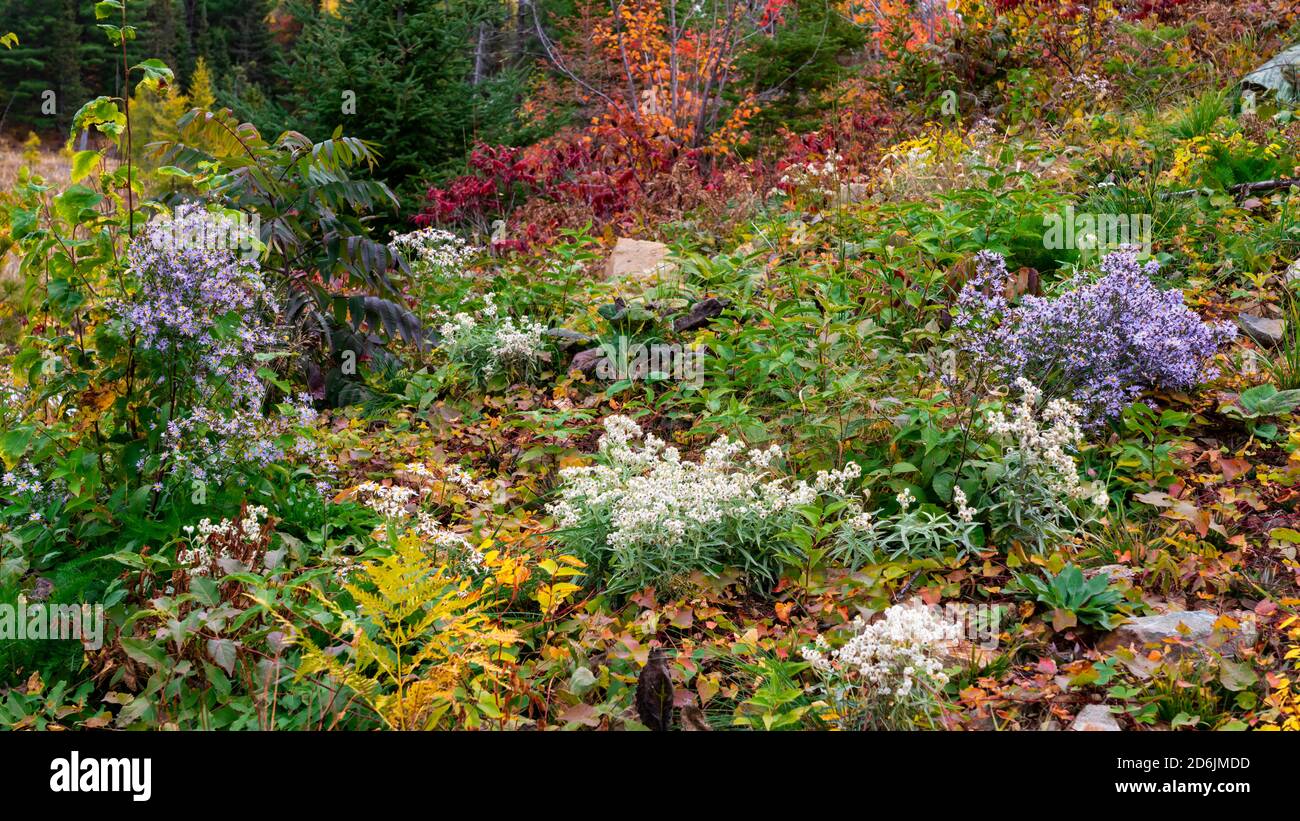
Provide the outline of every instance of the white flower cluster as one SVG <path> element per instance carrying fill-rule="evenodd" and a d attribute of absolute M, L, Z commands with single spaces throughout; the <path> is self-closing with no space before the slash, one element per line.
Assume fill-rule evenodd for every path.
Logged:
<path fill-rule="evenodd" d="M 788 167 L 778 181 L 778 185 L 785 190 L 799 190 L 825 196 L 837 196 L 839 189 L 839 164 L 844 161 L 842 155 L 832 152 L 821 163 L 814 160 Z"/>
<path fill-rule="evenodd" d="M 356 560 L 352 557 L 347 555 L 337 555 L 328 561 L 333 566 L 332 575 L 337 582 L 344 584 L 350 580 L 351 575 L 355 570 L 357 566 Z"/>
<path fill-rule="evenodd" d="M 403 234 L 391 232 L 390 246 L 407 254 L 418 271 L 465 277 L 472 275 L 465 265 L 479 250 L 451 232 L 433 227 L 427 227 Z"/>
<path fill-rule="evenodd" d="M 1112 85 L 1108 79 L 1103 76 L 1087 72 L 1079 72 L 1071 79 L 1076 87 L 1083 90 L 1087 96 L 1100 100 L 1108 96 L 1112 90 Z"/>
<path fill-rule="evenodd" d="M 840 471 L 820 471 L 812 483 L 773 476 L 770 464 L 782 454 L 779 446 L 747 450 L 744 444 L 721 436 L 707 448 L 699 462 L 683 461 L 678 450 L 643 430 L 628 417 L 610 416 L 604 422 L 605 432 L 599 441 L 600 464 L 561 469 L 560 500 L 547 506 L 561 528 L 574 527 L 602 510 L 609 513 L 608 545 L 616 549 L 642 544 L 679 544 L 689 535 L 724 519 L 766 519 L 814 501 L 821 493 L 845 493 L 845 483 L 861 474 L 860 466 L 852 462 Z"/>
<path fill-rule="evenodd" d="M 820 673 L 831 678 L 846 678 L 869 689 L 873 695 L 879 695 L 891 700 L 908 697 L 919 680 L 938 688 L 948 683 L 941 659 L 945 651 L 961 638 L 962 626 L 937 614 L 918 600 L 888 608 L 880 619 L 867 625 L 860 615 L 854 622 L 857 633 L 841 648 L 832 651 L 824 637 L 818 636 L 815 647 L 804 647 L 800 654 Z"/>
<path fill-rule="evenodd" d="M 888 153 L 883 157 L 876 185 L 879 189 L 901 196 L 910 196 L 932 184 L 936 177 L 936 164 L 932 149 L 925 145 L 910 145 L 905 148 Z"/>
<path fill-rule="evenodd" d="M 902 512 L 906 513 L 911 506 L 917 500 L 911 492 L 910 488 L 905 488 L 896 495 L 896 499 Z"/>
<path fill-rule="evenodd" d="M 947 191 L 967 186 L 973 181 L 984 178 L 988 172 L 980 170 L 994 165 L 996 135 L 991 128 L 990 121 L 982 121 L 964 137 L 938 132 L 932 132 L 917 139 L 909 140 L 893 147 L 882 156 L 875 182 L 877 192 L 898 199 L 932 196 L 936 191 Z"/>
<path fill-rule="evenodd" d="M 1081 422 L 1084 413 L 1078 406 L 1062 398 L 1049 400 L 1039 414 L 1038 407 L 1043 393 L 1023 376 L 1015 382 L 1021 393 L 1020 401 L 1012 407 L 1010 417 L 999 410 L 988 415 L 988 428 L 991 433 L 1004 439 L 1007 444 L 1006 458 L 1019 464 L 1021 470 L 1035 475 L 1047 489 L 1062 498 L 1075 499 L 1085 498 L 1087 493 L 1079 479 L 1077 462 L 1072 454 L 1083 441 Z M 1108 499 L 1102 486 L 1093 499 L 1093 503 L 1101 508 L 1107 506 Z"/>
<path fill-rule="evenodd" d="M 370 480 L 357 486 L 355 492 L 357 498 L 385 519 L 407 519 L 410 514 L 406 506 L 419 494 L 416 489 L 401 485 L 382 485 Z"/>
<path fill-rule="evenodd" d="M 480 369 L 483 377 L 490 377 L 501 369 L 510 370 L 528 366 L 546 353 L 544 338 L 547 326 L 528 317 L 515 318 L 501 312 L 492 293 L 484 295 L 485 307 L 476 316 L 463 312 L 456 313 L 441 323 L 438 329 L 443 338 L 442 345 L 452 360 L 458 359 Z"/>
<path fill-rule="evenodd" d="M 491 496 L 491 490 L 488 485 L 477 481 L 459 465 L 451 464 L 442 465 L 434 469 L 423 463 L 407 463 L 399 466 L 416 481 L 428 487 L 432 487 L 440 485 L 444 488 L 448 486 L 458 486 L 468 497 L 482 499 Z"/>
<path fill-rule="evenodd" d="M 966 523 L 970 523 L 974 521 L 974 516 L 979 511 L 969 506 L 967 496 L 964 490 L 957 485 L 953 490 L 953 501 L 957 508 L 957 517 L 959 521 Z"/>
<path fill-rule="evenodd" d="M 517 325 L 511 317 L 504 317 L 494 332 L 494 341 L 490 349 L 494 357 L 502 364 L 535 359 L 544 352 L 543 337 L 546 327 L 540 323 L 527 318 L 521 319 Z"/>
<path fill-rule="evenodd" d="M 473 547 L 465 537 L 460 534 L 445 528 L 433 517 L 421 511 L 418 515 L 414 530 L 421 539 L 421 548 L 425 553 L 436 556 L 440 554 L 450 560 L 458 561 L 462 565 L 462 569 L 469 572 L 481 571 L 485 565 L 485 557 L 480 551 Z"/>
<path fill-rule="evenodd" d="M 403 485 L 383 485 L 370 481 L 357 486 L 355 493 L 362 502 L 388 521 L 405 527 L 420 540 L 422 550 L 431 555 L 441 554 L 448 559 L 461 562 L 468 571 L 480 570 L 484 564 L 484 556 L 461 535 L 444 527 L 437 517 L 425 510 L 411 509 L 421 496 L 421 490 Z M 464 488 L 469 495 L 484 497 L 490 492 L 458 466 L 447 466 L 440 476 L 427 466 L 419 463 L 407 463 L 401 468 L 420 480 L 449 482 Z"/>
<path fill-rule="evenodd" d="M 865 509 L 865 505 L 870 497 L 870 490 L 864 488 L 861 501 L 850 499 L 847 506 L 845 519 L 846 525 L 850 530 L 874 535 L 877 523 L 873 514 L 870 510 Z"/>
<path fill-rule="evenodd" d="M 197 526 L 187 526 L 183 528 L 187 535 L 194 535 L 197 529 L 198 537 L 205 538 L 215 535 L 222 536 L 232 536 L 242 538 L 252 538 L 259 534 L 268 511 L 265 506 L 254 506 L 247 509 L 245 517 L 239 520 L 223 519 L 219 522 L 214 524 L 209 518 L 202 519 Z"/>
<path fill-rule="evenodd" d="M 190 525 L 183 527 L 189 547 L 178 549 L 176 555 L 177 562 L 186 566 L 186 573 L 192 577 L 209 575 L 209 568 L 214 559 L 230 558 L 228 547 L 220 547 L 215 557 L 210 546 L 216 536 L 216 541 L 251 541 L 259 539 L 268 511 L 265 506 L 247 507 L 244 518 L 236 520 L 224 519 L 214 524 L 210 518 L 203 518 L 196 526 Z"/>

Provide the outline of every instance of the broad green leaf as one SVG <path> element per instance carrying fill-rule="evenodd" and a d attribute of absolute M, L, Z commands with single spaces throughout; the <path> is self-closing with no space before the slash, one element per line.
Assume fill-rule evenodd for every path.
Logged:
<path fill-rule="evenodd" d="M 75 184 L 90 174 L 102 157 L 99 151 L 89 150 L 76 152 L 73 158 L 70 176 L 70 181 Z"/>

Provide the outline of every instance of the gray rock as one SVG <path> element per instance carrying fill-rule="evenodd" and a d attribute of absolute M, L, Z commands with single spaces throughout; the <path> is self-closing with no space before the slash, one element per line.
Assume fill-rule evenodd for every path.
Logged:
<path fill-rule="evenodd" d="M 1281 344 L 1285 334 L 1285 324 L 1283 320 L 1266 318 L 1246 313 L 1238 314 L 1237 321 L 1242 330 L 1257 343 L 1264 346 L 1275 347 Z"/>
<path fill-rule="evenodd" d="M 568 350 L 576 347 L 589 345 L 596 341 L 595 337 L 565 328 L 550 328 L 544 331 L 544 335 L 554 340 L 557 347 L 563 350 Z"/>
<path fill-rule="evenodd" d="M 1240 645 L 1254 643 L 1256 629 L 1252 614 L 1234 612 L 1231 617 L 1241 626 L 1237 629 L 1216 631 L 1214 627 L 1220 615 L 1210 610 L 1175 610 L 1159 614 L 1137 618 L 1115 629 L 1099 643 L 1098 649 L 1109 654 L 1125 648 L 1132 651 L 1132 658 L 1124 658 L 1125 666 L 1140 677 L 1148 676 L 1159 663 L 1147 657 L 1152 650 L 1161 650 L 1166 658 L 1175 658 L 1195 649 L 1211 650 L 1224 655 L 1234 654 Z"/>
<path fill-rule="evenodd" d="M 718 316 L 731 304 L 730 300 L 709 297 L 694 304 L 687 315 L 677 317 L 673 322 L 673 330 L 678 333 L 683 333 L 701 328 L 708 324 L 710 320 Z"/>
<path fill-rule="evenodd" d="M 1219 615 L 1209 610 L 1177 611 L 1136 618 L 1114 630 L 1101 643 L 1101 648 L 1109 651 L 1125 646 L 1139 652 L 1161 648 L 1166 643 L 1164 639 L 1178 639 L 1184 644 L 1206 645 L 1214 635 L 1213 627 Z"/>
<path fill-rule="evenodd" d="M 1122 731 L 1114 715 L 1106 705 L 1094 704 L 1085 706 L 1078 714 L 1071 725 L 1070 730 L 1090 732 L 1101 731 Z"/>
<path fill-rule="evenodd" d="M 612 281 L 648 284 L 671 278 L 678 270 L 676 265 L 666 261 L 670 249 L 663 243 L 625 238 L 619 238 L 616 243 L 606 264 L 605 274 L 607 279 Z"/>
<path fill-rule="evenodd" d="M 1104 574 L 1112 581 L 1116 581 L 1121 580 L 1130 581 L 1136 576 L 1136 570 L 1131 566 L 1119 564 L 1112 564 L 1093 569 L 1085 569 L 1084 572 L 1085 577 L 1090 579 L 1098 575 Z"/>
<path fill-rule="evenodd" d="M 1242 78 L 1242 84 L 1250 88 L 1257 88 L 1263 91 L 1274 91 L 1279 101 L 1292 102 L 1300 98 L 1300 89 L 1297 85 L 1294 66 L 1300 61 L 1300 45 L 1291 45 Z"/>
<path fill-rule="evenodd" d="M 595 372 L 600 364 L 605 358 L 603 349 L 599 347 L 595 347 L 581 351 L 574 356 L 570 368 L 572 370 L 577 370 L 585 374 L 589 375 Z"/>

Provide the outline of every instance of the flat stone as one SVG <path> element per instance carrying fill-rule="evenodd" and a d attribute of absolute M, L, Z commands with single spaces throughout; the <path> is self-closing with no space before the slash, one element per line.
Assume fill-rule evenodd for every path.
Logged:
<path fill-rule="evenodd" d="M 1136 651 L 1159 649 L 1166 644 L 1166 639 L 1177 639 L 1183 644 L 1207 644 L 1213 635 L 1215 623 L 1219 615 L 1210 610 L 1183 610 L 1136 618 L 1120 626 L 1109 634 L 1101 643 L 1102 649 L 1110 650 L 1128 646 Z"/>
<path fill-rule="evenodd" d="M 1078 714 L 1071 725 L 1070 730 L 1090 732 L 1101 731 L 1122 731 L 1114 715 L 1106 705 L 1094 704 L 1085 706 Z"/>
<path fill-rule="evenodd" d="M 694 304 L 686 315 L 680 316 L 673 320 L 673 330 L 678 333 L 683 333 L 701 328 L 708 324 L 710 320 L 720 315 L 731 304 L 729 300 L 709 297 Z"/>
<path fill-rule="evenodd" d="M 588 375 L 593 374 L 605 358 L 604 348 L 597 347 L 581 351 L 574 356 L 570 366 L 570 370 L 577 370 Z"/>
<path fill-rule="evenodd" d="M 616 243 L 606 264 L 605 273 L 606 279 L 616 281 L 629 281 L 645 284 L 669 277 L 677 270 L 677 266 L 666 261 L 669 251 L 668 246 L 659 242 L 619 238 Z"/>
<path fill-rule="evenodd" d="M 551 328 L 544 331 L 544 335 L 555 340 L 560 348 L 566 349 L 572 347 L 591 344 L 596 339 L 588 335 L 563 328 Z"/>
<path fill-rule="evenodd" d="M 1163 657 L 1176 658 L 1195 648 L 1212 650 L 1225 655 L 1234 654 L 1239 646 L 1251 644 L 1255 641 L 1256 626 L 1252 614 L 1235 612 L 1229 615 L 1240 626 L 1234 630 L 1215 630 L 1215 625 L 1219 620 L 1219 614 L 1209 610 L 1173 610 L 1168 612 L 1133 619 L 1114 630 L 1099 643 L 1098 649 L 1109 654 L 1127 648 L 1133 652 L 1133 658 L 1124 660 L 1125 665 L 1135 674 L 1146 677 L 1159 662 L 1148 657 L 1152 651 L 1161 651 Z"/>
<path fill-rule="evenodd" d="M 1098 575 L 1105 575 L 1112 581 L 1116 581 L 1121 580 L 1130 581 L 1136 576 L 1136 570 L 1131 566 L 1119 564 L 1112 564 L 1097 568 L 1084 570 L 1085 577 L 1090 579 Z"/>
<path fill-rule="evenodd" d="M 1300 279 L 1300 259 L 1297 259 L 1289 265 L 1285 273 L 1285 279 L 1288 283 Z"/>
<path fill-rule="evenodd" d="M 1283 320 L 1266 318 L 1251 314 L 1243 313 L 1238 315 L 1237 320 L 1238 324 L 1246 334 L 1258 344 L 1270 347 L 1277 347 L 1283 340 L 1285 333 L 1285 324 Z"/>

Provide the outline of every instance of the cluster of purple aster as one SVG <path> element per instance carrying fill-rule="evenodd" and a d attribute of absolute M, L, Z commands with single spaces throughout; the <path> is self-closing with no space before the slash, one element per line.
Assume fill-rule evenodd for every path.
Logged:
<path fill-rule="evenodd" d="M 267 420 L 262 411 L 269 387 L 258 375 L 258 354 L 287 347 L 287 335 L 275 322 L 279 307 L 261 277 L 256 260 L 244 258 L 229 238 L 241 229 L 235 221 L 192 204 L 180 206 L 170 219 L 152 222 L 128 250 L 128 264 L 138 286 L 133 297 L 117 306 L 127 329 L 135 333 L 138 346 L 173 358 L 158 376 L 159 381 L 182 380 L 185 384 L 172 394 L 177 399 L 163 433 L 168 470 L 201 479 L 216 479 L 235 461 L 265 465 L 285 456 L 276 439 L 289 427 L 312 413 L 309 396 L 297 397 L 293 417 Z"/>
<path fill-rule="evenodd" d="M 233 314 L 243 320 L 231 349 L 257 350 L 280 342 L 275 328 L 261 319 L 275 314 L 278 306 L 262 280 L 256 259 L 244 259 L 222 238 L 240 231 L 236 221 L 192 203 L 181 205 L 170 218 L 152 222 L 128 250 L 128 261 L 141 289 L 136 299 L 126 306 L 124 317 L 144 347 L 166 352 L 172 345 L 194 342 L 207 346 L 216 344 L 212 332 L 217 320 Z"/>
<path fill-rule="evenodd" d="M 44 517 L 42 510 L 58 501 L 67 500 L 66 483 L 63 479 L 44 480 L 35 467 L 24 461 L 15 466 L 12 470 L 6 470 L 0 478 L 0 498 L 7 502 L 5 513 L 16 512 L 26 512 L 28 522 L 40 522 Z"/>
<path fill-rule="evenodd" d="M 1160 290 L 1152 280 L 1159 269 L 1158 262 L 1139 263 L 1135 251 L 1121 250 L 1105 256 L 1095 281 L 1080 273 L 1055 299 L 1027 295 L 1014 307 L 1005 296 L 1009 280 L 1004 258 L 986 250 L 976 257 L 976 272 L 959 294 L 953 321 L 960 348 L 974 366 L 1011 385 L 1020 377 L 1055 393 L 1066 394 L 1081 407 L 1091 427 L 1117 416 L 1147 388 L 1186 390 L 1215 375 L 1211 363 L 1220 346 L 1236 337 L 1235 327 L 1227 323 L 1207 323 L 1185 305 L 1180 290 Z"/>

